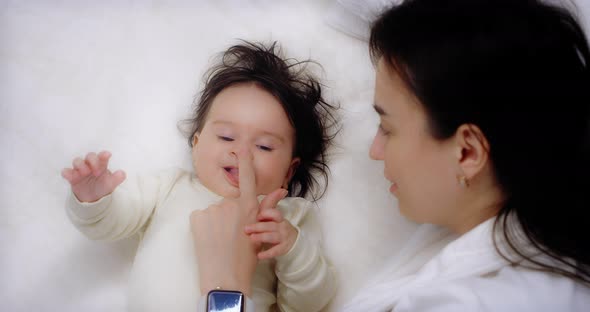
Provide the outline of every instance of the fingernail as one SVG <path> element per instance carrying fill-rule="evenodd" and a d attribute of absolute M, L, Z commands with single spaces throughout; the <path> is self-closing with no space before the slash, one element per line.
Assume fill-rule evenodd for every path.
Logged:
<path fill-rule="evenodd" d="M 283 197 L 283 198 L 287 196 L 288 194 L 288 190 L 283 189 L 282 194 L 281 192 L 281 197 Z"/>

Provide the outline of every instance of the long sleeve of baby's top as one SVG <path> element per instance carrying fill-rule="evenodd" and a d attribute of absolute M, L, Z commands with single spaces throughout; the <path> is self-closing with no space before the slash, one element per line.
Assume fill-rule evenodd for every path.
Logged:
<path fill-rule="evenodd" d="M 67 215 L 78 230 L 91 239 L 102 240 L 115 240 L 129 237 L 135 234 L 142 233 L 160 199 L 165 198 L 166 193 L 169 192 L 181 170 L 175 169 L 165 171 L 158 175 L 152 176 L 140 176 L 133 178 L 128 178 L 111 193 L 94 202 L 88 203 L 79 201 L 71 191 L 66 206 Z"/>
<path fill-rule="evenodd" d="M 285 219 L 289 220 L 299 233 L 296 242 L 287 254 L 277 257 L 275 272 L 278 278 L 277 295 L 277 306 L 282 311 L 306 311 L 311 312 L 320 310 L 327 305 L 334 295 L 336 290 L 336 278 L 334 270 L 323 255 L 320 244 L 321 231 L 312 203 L 302 198 L 289 198 L 284 205 L 280 202 L 277 208 L 282 212 Z"/>

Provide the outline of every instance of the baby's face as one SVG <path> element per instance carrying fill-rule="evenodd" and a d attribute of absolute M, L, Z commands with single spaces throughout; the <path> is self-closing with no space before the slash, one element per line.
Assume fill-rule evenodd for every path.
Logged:
<path fill-rule="evenodd" d="M 197 177 L 209 189 L 220 196 L 234 198 L 239 196 L 239 172 L 237 155 L 239 150 L 248 149 L 252 155 L 257 187 L 257 194 L 267 194 L 281 187 L 286 187 L 300 159 L 292 158 L 295 138 L 295 131 L 281 105 L 275 97 L 255 84 L 248 83 L 234 85 L 224 89 L 214 99 L 201 132 L 197 134 L 192 151 L 193 163 Z"/>

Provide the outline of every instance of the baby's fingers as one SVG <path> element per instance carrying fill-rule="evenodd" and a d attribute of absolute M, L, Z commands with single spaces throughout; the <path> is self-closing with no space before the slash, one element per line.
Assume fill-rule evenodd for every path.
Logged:
<path fill-rule="evenodd" d="M 85 161 L 78 157 L 78 158 L 74 159 L 72 163 L 72 168 L 67 168 L 63 169 L 61 173 L 62 177 L 68 181 L 72 185 L 76 184 L 82 180 L 82 179 L 87 177 L 91 172 L 90 168 L 88 166 Z"/>
<path fill-rule="evenodd" d="M 272 192 L 265 197 L 261 202 L 259 206 L 261 211 L 262 210 L 269 209 L 273 209 L 277 207 L 278 202 L 284 198 L 285 198 L 288 193 L 289 192 L 285 189 L 280 188 Z"/>
<path fill-rule="evenodd" d="M 91 152 L 86 155 L 85 161 L 94 176 L 98 176 L 104 171 L 100 169 L 99 163 L 99 159 L 96 153 L 92 152 Z"/>
<path fill-rule="evenodd" d="M 110 178 L 108 182 L 109 184 L 109 189 L 113 190 L 118 186 L 125 180 L 126 176 L 125 172 L 121 170 L 118 170 L 113 173 L 112 173 Z"/>
<path fill-rule="evenodd" d="M 101 151 L 98 155 L 93 152 L 87 154 L 85 161 L 89 166 L 91 170 L 93 175 L 97 177 L 103 174 L 108 168 L 108 161 L 111 156 L 110 152 L 106 151 Z"/>
<path fill-rule="evenodd" d="M 277 232 L 261 232 L 263 233 L 258 233 L 250 234 L 250 238 L 252 242 L 257 243 L 270 244 L 272 245 L 281 243 L 281 235 Z"/>
<path fill-rule="evenodd" d="M 99 168 L 103 171 L 107 169 L 110 157 L 111 157 L 111 153 L 108 151 L 101 151 L 98 155 L 98 164 Z"/>
<path fill-rule="evenodd" d="M 288 252 L 282 244 L 278 244 L 266 250 L 262 251 L 257 254 L 258 259 L 261 260 L 274 258 L 279 256 L 284 255 Z"/>
<path fill-rule="evenodd" d="M 279 210 L 275 209 L 264 209 L 266 210 L 261 210 L 257 216 L 257 221 L 273 221 L 277 223 L 279 223 L 283 221 L 284 220 L 282 214 Z"/>
<path fill-rule="evenodd" d="M 277 223 L 273 222 L 258 222 L 258 223 L 247 225 L 245 226 L 245 230 L 246 234 L 248 234 L 266 232 L 276 231 L 278 227 L 277 228 Z"/>
<path fill-rule="evenodd" d="M 75 184 L 80 179 L 80 175 L 78 171 L 74 169 L 70 168 L 64 168 L 61 172 L 62 177 L 67 180 L 70 184 Z"/>
<path fill-rule="evenodd" d="M 91 172 L 91 170 L 87 163 L 82 159 L 82 158 L 78 157 L 74 159 L 72 164 L 75 171 L 76 170 L 77 170 L 81 177 L 85 177 L 89 175 Z"/>

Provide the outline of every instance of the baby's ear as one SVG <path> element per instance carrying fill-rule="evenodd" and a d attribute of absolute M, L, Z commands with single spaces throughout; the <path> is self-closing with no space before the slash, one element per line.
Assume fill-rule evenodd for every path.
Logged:
<path fill-rule="evenodd" d="M 287 189 L 290 181 L 294 175 L 300 163 L 300 159 L 301 158 L 297 157 L 292 160 L 288 171 L 284 181 L 283 186 L 286 190 Z"/>

